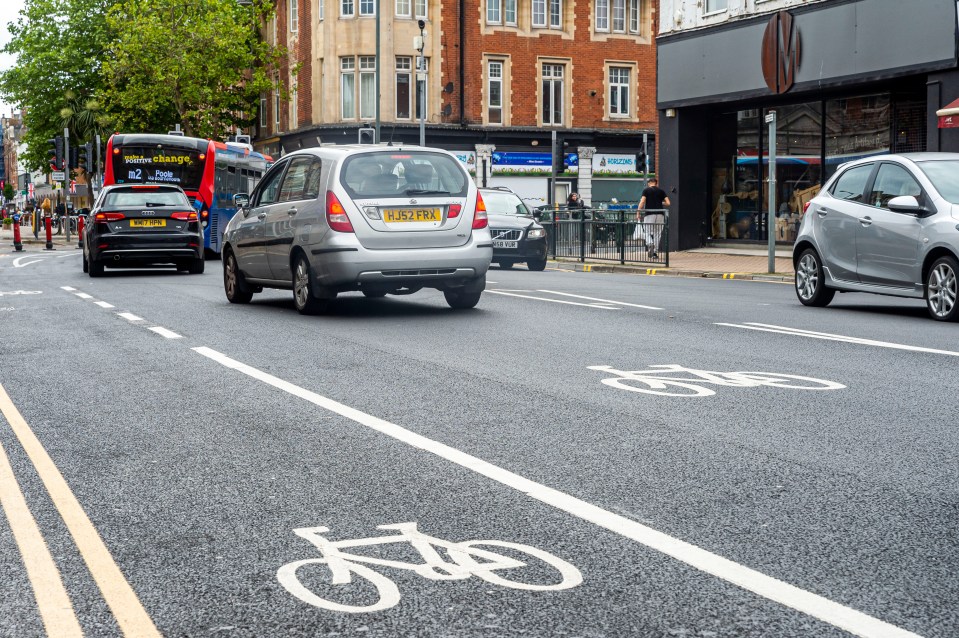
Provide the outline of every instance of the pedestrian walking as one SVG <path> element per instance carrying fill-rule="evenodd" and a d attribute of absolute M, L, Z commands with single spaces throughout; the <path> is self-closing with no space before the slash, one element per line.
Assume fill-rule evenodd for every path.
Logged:
<path fill-rule="evenodd" d="M 658 257 L 658 250 L 662 232 L 665 224 L 665 209 L 671 205 L 668 195 L 664 190 L 658 187 L 658 182 L 657 178 L 651 178 L 643 192 L 638 206 L 637 221 L 641 222 L 643 236 L 645 240 L 649 258 L 654 259 Z"/>

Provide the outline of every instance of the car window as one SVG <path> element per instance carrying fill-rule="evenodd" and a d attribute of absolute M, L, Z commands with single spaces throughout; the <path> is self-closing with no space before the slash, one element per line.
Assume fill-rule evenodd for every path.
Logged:
<path fill-rule="evenodd" d="M 872 188 L 869 200 L 872 204 L 878 207 L 887 208 L 890 200 L 895 197 L 904 196 L 912 196 L 920 199 L 922 190 L 919 184 L 911 174 L 902 166 L 890 163 L 882 163 L 879 168 Z"/>
<path fill-rule="evenodd" d="M 932 183 L 938 193 L 947 201 L 953 204 L 959 204 L 959 168 L 959 160 L 937 160 L 922 162 L 918 165 Z"/>
<path fill-rule="evenodd" d="M 189 200 L 183 192 L 177 190 L 159 189 L 124 189 L 113 190 L 107 193 L 102 205 L 106 207 L 115 206 L 135 206 L 144 207 L 172 205 L 190 207 Z"/>
<path fill-rule="evenodd" d="M 530 215 L 529 210 L 518 196 L 509 192 L 483 191 L 482 196 L 488 213 L 508 215 Z"/>
<path fill-rule="evenodd" d="M 278 199 L 279 202 L 298 201 L 306 198 L 306 184 L 308 175 L 312 162 L 311 157 L 298 157 L 291 160 L 290 165 L 283 180 Z"/>
<path fill-rule="evenodd" d="M 254 193 L 252 206 L 254 207 L 272 204 L 276 202 L 279 191 L 280 179 L 286 167 L 285 163 L 273 167 L 258 185 Z"/>
<path fill-rule="evenodd" d="M 306 182 L 304 188 L 304 198 L 309 199 L 316 199 L 319 195 L 322 164 L 320 160 L 313 158 L 311 162 L 309 170 L 306 177 Z"/>
<path fill-rule="evenodd" d="M 432 152 L 382 151 L 384 152 L 359 153 L 348 157 L 344 162 L 340 177 L 341 182 L 352 198 L 388 197 L 426 195 L 450 195 L 462 197 L 468 193 L 468 177 L 458 160 L 445 154 Z"/>
<path fill-rule="evenodd" d="M 833 196 L 844 200 L 860 202 L 864 202 L 864 190 L 869 177 L 874 167 L 873 163 L 851 168 L 844 172 L 837 180 L 830 191 Z"/>

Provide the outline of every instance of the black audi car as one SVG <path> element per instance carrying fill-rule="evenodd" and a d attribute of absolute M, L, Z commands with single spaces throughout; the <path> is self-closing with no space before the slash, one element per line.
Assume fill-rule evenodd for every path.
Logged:
<path fill-rule="evenodd" d="M 83 271 L 94 277 L 102 276 L 105 267 L 139 267 L 147 265 L 171 265 L 195 275 L 204 272 L 203 244 L 203 232 L 196 212 L 185 193 L 178 186 L 161 184 L 135 184 L 131 185 L 111 185 L 104 188 L 87 217 L 83 246 Z"/>
<path fill-rule="evenodd" d="M 537 223 L 523 201 L 515 193 L 505 188 L 487 188 L 480 191 L 486 207 L 493 244 L 493 262 L 504 268 L 511 268 L 515 263 L 525 262 L 529 270 L 540 271 L 545 269 L 547 261 L 546 233 L 543 227 Z"/>

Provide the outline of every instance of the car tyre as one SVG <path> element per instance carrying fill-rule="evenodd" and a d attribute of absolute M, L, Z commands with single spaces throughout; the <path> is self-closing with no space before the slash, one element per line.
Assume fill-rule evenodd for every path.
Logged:
<path fill-rule="evenodd" d="M 934 262 L 926 275 L 925 288 L 925 293 L 929 314 L 936 321 L 959 321 L 959 303 L 957 303 L 957 294 L 959 294 L 959 263 L 953 256 L 943 256 Z"/>
<path fill-rule="evenodd" d="M 102 277 L 104 273 L 104 267 L 103 263 L 97 260 L 91 259 L 88 265 L 88 274 L 93 278 Z"/>
<path fill-rule="evenodd" d="M 820 258 L 814 249 L 809 248 L 802 253 L 797 262 L 795 277 L 795 288 L 797 296 L 802 304 L 814 307 L 825 307 L 831 302 L 836 291 L 825 286 L 824 272 Z"/>
<path fill-rule="evenodd" d="M 447 290 L 443 293 L 449 306 L 455 310 L 473 309 L 478 303 L 482 294 L 482 290 L 472 292 L 461 290 Z"/>
<path fill-rule="evenodd" d="M 527 262 L 528 270 L 533 271 L 544 271 L 546 267 L 547 263 L 546 258 L 541 260 L 531 260 Z"/>
<path fill-rule="evenodd" d="M 226 297 L 231 303 L 240 304 L 245 304 L 250 302 L 253 296 L 253 292 L 246 282 L 243 274 L 239 269 L 236 259 L 232 251 L 228 251 L 224 263 L 224 286 Z"/>
<path fill-rule="evenodd" d="M 498 262 L 499 267 L 505 269 L 510 269 L 514 266 L 514 262 L 508 261 L 502 261 Z"/>
<path fill-rule="evenodd" d="M 89 273 L 89 263 L 87 259 L 85 252 L 82 256 L 82 269 L 83 273 Z"/>
<path fill-rule="evenodd" d="M 310 264 L 305 256 L 301 254 L 296 257 L 293 273 L 293 282 L 294 304 L 299 313 L 305 315 L 314 315 L 323 313 L 329 310 L 332 302 L 332 298 L 316 298 L 314 289 Z"/>
<path fill-rule="evenodd" d="M 202 274 L 205 269 L 205 261 L 202 257 L 191 261 L 188 265 L 188 270 L 189 274 Z"/>

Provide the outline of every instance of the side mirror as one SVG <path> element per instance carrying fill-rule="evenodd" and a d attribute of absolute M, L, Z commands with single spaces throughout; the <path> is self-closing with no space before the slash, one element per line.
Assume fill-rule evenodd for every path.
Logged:
<path fill-rule="evenodd" d="M 238 193 L 233 196 L 233 201 L 235 206 L 238 210 L 247 208 L 250 203 L 250 198 L 249 194 L 243 193 Z"/>
<path fill-rule="evenodd" d="M 916 197 L 912 196 L 899 196 L 890 199 L 887 205 L 890 210 L 897 212 L 906 213 L 921 216 L 925 213 L 925 209 L 920 205 Z"/>

